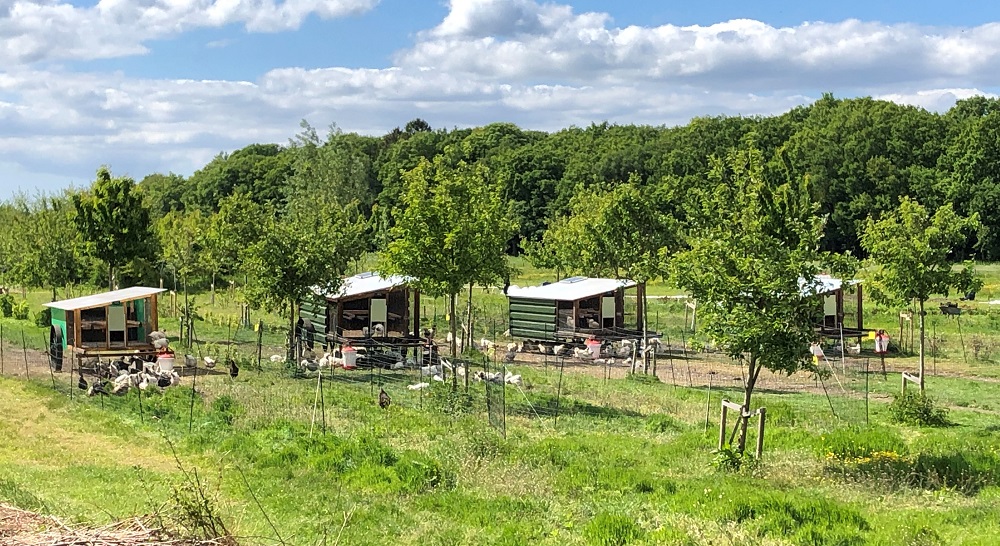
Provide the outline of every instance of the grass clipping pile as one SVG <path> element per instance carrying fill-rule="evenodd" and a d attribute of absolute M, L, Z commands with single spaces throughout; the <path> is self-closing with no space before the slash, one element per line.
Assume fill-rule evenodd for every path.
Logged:
<path fill-rule="evenodd" d="M 0 503 L 0 545 L 7 546 L 145 546 L 236 546 L 236 541 L 229 537 L 209 540 L 183 539 L 141 518 L 135 518 L 100 527 L 85 527 L 71 528 L 53 517 L 45 516 Z"/>

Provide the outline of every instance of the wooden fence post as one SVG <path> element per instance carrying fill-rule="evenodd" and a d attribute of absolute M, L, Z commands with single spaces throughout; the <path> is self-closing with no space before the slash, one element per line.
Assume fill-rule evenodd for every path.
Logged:
<path fill-rule="evenodd" d="M 725 435 L 727 423 L 727 408 L 726 404 L 729 400 L 724 399 L 721 406 L 720 427 L 719 440 L 718 449 L 723 449 L 725 442 Z"/>
<path fill-rule="evenodd" d="M 765 428 L 766 408 L 761 407 L 759 410 L 758 435 L 756 445 L 756 457 L 759 461 L 762 455 Z"/>

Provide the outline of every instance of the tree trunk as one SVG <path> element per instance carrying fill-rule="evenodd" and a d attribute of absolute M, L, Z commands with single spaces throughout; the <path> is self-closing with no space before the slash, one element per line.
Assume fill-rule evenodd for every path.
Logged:
<path fill-rule="evenodd" d="M 922 395 L 924 393 L 925 385 L 924 375 L 925 363 L 925 321 L 924 300 L 920 300 L 919 305 L 919 388 Z"/>
<path fill-rule="evenodd" d="M 114 289 L 114 268 L 113 264 L 109 263 L 109 291 L 113 291 Z"/>
<path fill-rule="evenodd" d="M 287 362 L 294 362 L 297 360 L 294 352 L 295 340 L 296 309 L 295 303 L 290 301 L 290 324 L 287 353 Z"/>
<path fill-rule="evenodd" d="M 215 288 L 216 274 L 213 270 L 212 276 L 210 294 L 210 303 L 213 307 L 215 304 Z"/>
<path fill-rule="evenodd" d="M 474 336 L 473 332 L 472 315 L 472 303 L 473 283 L 470 282 L 468 287 L 467 316 L 466 325 L 467 323 L 467 342 L 462 346 L 469 347 L 473 346 L 473 340 Z"/>
<path fill-rule="evenodd" d="M 744 398 L 739 421 L 739 431 L 736 449 L 737 453 L 743 454 L 745 450 L 748 419 L 751 407 L 751 398 L 761 367 L 758 363 L 759 356 L 755 353 L 751 353 L 748 371 L 748 376 L 745 388 Z"/>
<path fill-rule="evenodd" d="M 55 284 L 52 287 L 52 300 L 50 301 L 56 301 L 57 297 Z"/>
<path fill-rule="evenodd" d="M 453 358 L 457 357 L 457 340 L 456 323 L 457 325 L 456 309 L 457 293 L 453 293 L 449 296 L 450 300 L 450 325 L 449 325 L 451 332 L 451 354 Z M 453 369 L 452 373 L 453 381 L 453 388 L 457 390 L 457 378 Z M 445 373 L 443 367 L 441 373 Z"/>
<path fill-rule="evenodd" d="M 649 349 L 648 331 L 647 324 L 648 312 L 645 285 L 643 285 L 641 301 L 642 308 L 641 325 L 643 340 L 643 374 L 648 374 L 648 366 L 649 358 L 646 351 Z"/>

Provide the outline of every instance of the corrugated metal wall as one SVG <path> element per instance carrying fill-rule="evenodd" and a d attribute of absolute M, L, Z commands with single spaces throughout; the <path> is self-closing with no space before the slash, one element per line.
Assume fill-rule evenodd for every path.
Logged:
<path fill-rule="evenodd" d="M 510 297 L 509 302 L 510 330 L 512 337 L 540 340 L 556 340 L 555 333 L 557 329 L 557 302 L 553 300 L 541 300 Z"/>

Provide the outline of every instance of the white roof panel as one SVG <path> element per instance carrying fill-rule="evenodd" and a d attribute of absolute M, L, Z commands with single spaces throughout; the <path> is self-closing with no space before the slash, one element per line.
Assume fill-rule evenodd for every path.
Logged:
<path fill-rule="evenodd" d="M 808 283 L 800 277 L 799 282 L 803 296 L 829 294 L 841 289 L 844 285 L 844 281 L 829 275 L 822 274 L 814 277 L 812 283 Z M 847 281 L 848 285 L 858 284 L 861 281 L 855 280 Z"/>
<path fill-rule="evenodd" d="M 598 278 L 574 277 L 557 282 L 539 286 L 525 287 L 510 286 L 506 294 L 510 297 L 551 300 L 573 301 L 611 292 L 623 287 L 627 288 L 636 286 L 636 282 L 629 280 Z"/>
<path fill-rule="evenodd" d="M 45 303 L 43 305 L 48 307 L 70 311 L 75 310 L 102 307 L 115 302 L 121 302 L 134 300 L 144 298 L 166 291 L 165 289 L 142 287 L 131 287 L 128 288 L 60 301 Z"/>
<path fill-rule="evenodd" d="M 410 279 L 407 277 L 395 275 L 384 278 L 375 273 L 367 272 L 344 279 L 339 291 L 336 295 L 331 295 L 317 289 L 313 291 L 318 295 L 332 301 L 343 299 L 370 293 L 388 290 L 392 288 L 406 284 Z"/>

